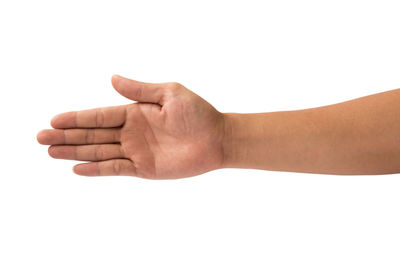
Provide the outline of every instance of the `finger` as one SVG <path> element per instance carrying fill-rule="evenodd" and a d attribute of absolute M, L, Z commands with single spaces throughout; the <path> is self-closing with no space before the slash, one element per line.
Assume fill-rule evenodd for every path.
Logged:
<path fill-rule="evenodd" d="M 163 106 L 164 100 L 164 94 L 165 88 L 169 83 L 162 84 L 146 83 L 133 80 L 129 79 L 116 75 L 112 76 L 112 84 L 117 91 L 122 95 L 129 99 L 136 101 L 143 102 L 157 103 Z"/>
<path fill-rule="evenodd" d="M 98 144 L 115 143 L 120 141 L 120 128 L 113 128 L 103 129 L 99 128 L 100 129 L 55 129 L 43 130 L 38 133 L 37 139 L 40 144 L 49 145 L 62 145 L 71 144 L 75 145 L 90 144 Z"/>
<path fill-rule="evenodd" d="M 57 115 L 52 119 L 51 124 L 53 128 L 59 128 L 57 129 L 66 128 L 101 128 L 118 127 L 123 125 L 125 121 L 126 115 L 126 106 L 115 106 L 113 107 L 99 108 L 87 110 L 68 112 Z"/>
<path fill-rule="evenodd" d="M 73 170 L 76 174 L 80 175 L 89 176 L 115 176 L 119 175 L 132 176 L 136 176 L 136 169 L 133 162 L 127 159 L 114 159 L 100 162 L 95 162 L 80 164 L 74 166 Z"/>
<path fill-rule="evenodd" d="M 121 145 L 117 144 L 105 144 L 101 145 L 91 145 L 69 146 L 65 145 L 55 146 L 50 146 L 48 151 L 50 156 L 54 158 L 61 159 L 75 160 L 86 161 L 99 161 L 120 158 L 124 158 L 122 150 Z"/>

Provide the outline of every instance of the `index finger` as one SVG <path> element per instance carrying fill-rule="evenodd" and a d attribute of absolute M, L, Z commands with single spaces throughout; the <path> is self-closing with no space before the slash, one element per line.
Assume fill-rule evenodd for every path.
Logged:
<path fill-rule="evenodd" d="M 77 111 L 68 112 L 57 115 L 52 119 L 51 124 L 52 127 L 57 129 L 74 128 L 99 128 L 118 127 L 123 125 L 125 121 L 126 117 L 126 106 L 125 105 L 121 106 L 116 106 Z"/>

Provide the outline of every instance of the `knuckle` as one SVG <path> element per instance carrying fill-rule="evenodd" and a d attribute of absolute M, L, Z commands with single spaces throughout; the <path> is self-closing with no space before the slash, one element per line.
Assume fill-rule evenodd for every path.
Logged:
<path fill-rule="evenodd" d="M 99 146 L 100 147 L 95 148 L 94 156 L 95 160 L 103 160 L 104 156 L 104 151 L 103 147 Z"/>
<path fill-rule="evenodd" d="M 116 142 L 121 142 L 121 134 L 120 129 L 119 131 L 118 129 L 114 131 L 113 136 L 113 141 Z"/>
<path fill-rule="evenodd" d="M 104 110 L 102 109 L 97 109 L 96 112 L 96 119 L 95 123 L 96 127 L 103 127 L 104 123 L 104 119 L 105 115 L 104 114 Z"/>
<path fill-rule="evenodd" d="M 95 131 L 93 130 L 86 130 L 85 137 L 85 142 L 88 143 L 94 143 L 95 137 Z"/>
<path fill-rule="evenodd" d="M 184 86 L 176 82 L 168 82 L 170 83 L 166 83 L 166 91 L 169 95 L 174 96 L 180 95 L 182 92 L 184 88 Z"/>
<path fill-rule="evenodd" d="M 140 86 L 136 87 L 136 90 L 134 94 L 136 99 L 139 100 L 142 98 L 143 94 L 143 86 L 139 85 Z"/>
<path fill-rule="evenodd" d="M 119 151 L 119 155 L 123 157 L 127 157 L 127 155 L 125 149 L 121 144 L 119 147 L 118 153 Z"/>
<path fill-rule="evenodd" d="M 168 88 L 172 90 L 180 90 L 184 87 L 179 83 L 175 82 L 171 82 L 167 83 Z"/>
<path fill-rule="evenodd" d="M 119 161 L 114 161 L 112 165 L 113 172 L 115 175 L 119 175 L 121 171 L 121 165 Z"/>

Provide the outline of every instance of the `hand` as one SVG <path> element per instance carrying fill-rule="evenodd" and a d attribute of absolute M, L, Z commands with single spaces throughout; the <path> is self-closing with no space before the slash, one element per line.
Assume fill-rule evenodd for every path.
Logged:
<path fill-rule="evenodd" d="M 91 176 L 116 175 L 126 175 L 152 179 L 168 179 L 188 177 L 193 176 L 222 167 L 223 161 L 224 116 L 203 99 L 178 83 L 166 83 L 154 84 L 135 81 L 118 76 L 112 76 L 112 84 L 121 95 L 138 102 L 127 105 L 64 113 L 54 117 L 51 124 L 54 129 L 40 131 L 37 137 L 39 143 L 49 145 L 49 155 L 55 158 L 78 160 L 91 162 L 74 166 L 74 172 L 80 175 Z"/>

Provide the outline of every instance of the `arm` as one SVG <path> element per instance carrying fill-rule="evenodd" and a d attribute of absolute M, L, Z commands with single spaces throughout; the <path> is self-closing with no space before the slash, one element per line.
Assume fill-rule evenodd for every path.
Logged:
<path fill-rule="evenodd" d="M 226 126 L 226 134 L 224 167 L 254 168 L 278 171 L 284 171 L 339 174 L 377 174 L 396 173 L 400 172 L 400 89 L 372 95 L 337 104 L 310 109 L 256 114 L 225 114 Z"/>
<path fill-rule="evenodd" d="M 254 114 L 222 114 L 203 99 L 178 83 L 151 84 L 114 76 L 111 83 L 121 95 L 138 102 L 126 105 L 63 113 L 56 116 L 51 122 L 53 129 L 41 131 L 37 137 L 40 144 L 49 145 L 49 153 L 53 158 L 78 160 L 88 162 L 74 166 L 74 173 L 86 176 L 126 175 L 154 179 L 171 179 L 193 176 L 220 168 L 249 168 L 282 171 L 340 174 L 374 174 L 397 173 L 400 169 L 400 89 L 365 97 L 342 103 L 312 109 Z"/>

